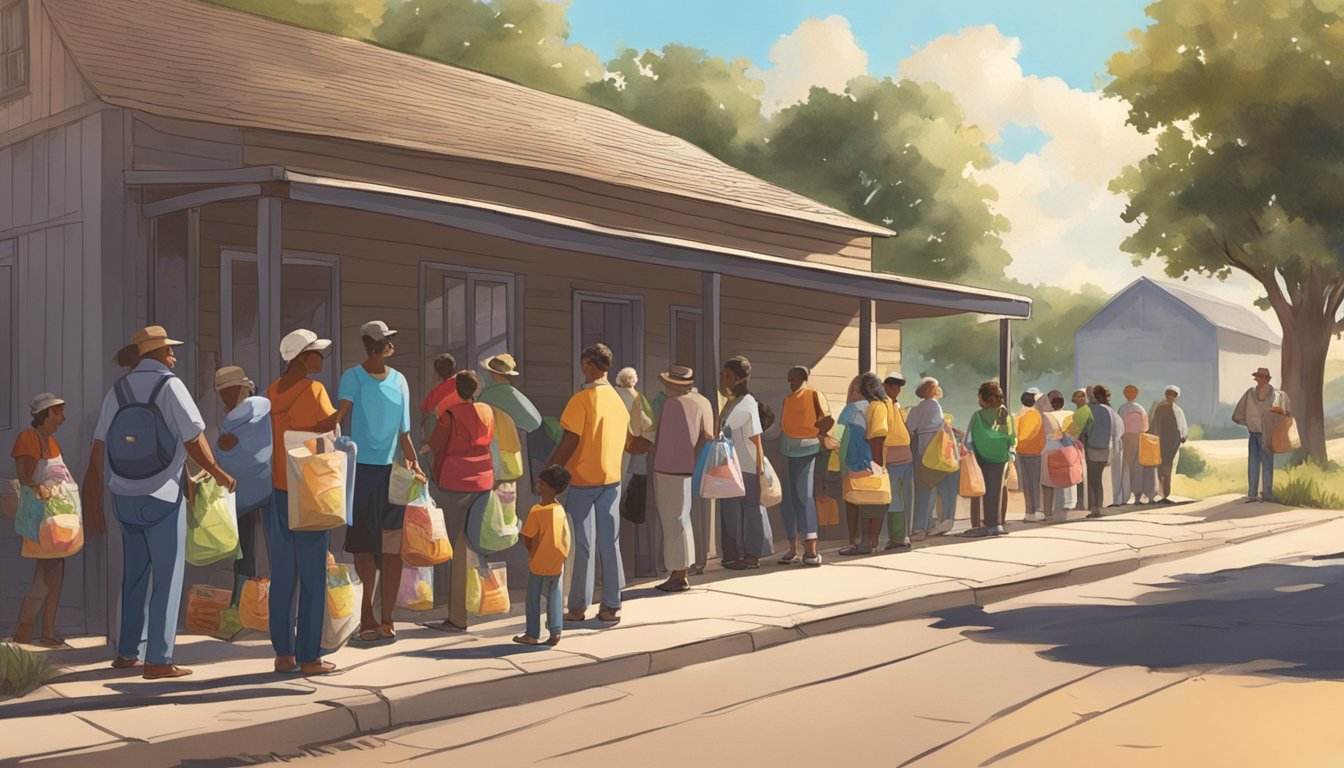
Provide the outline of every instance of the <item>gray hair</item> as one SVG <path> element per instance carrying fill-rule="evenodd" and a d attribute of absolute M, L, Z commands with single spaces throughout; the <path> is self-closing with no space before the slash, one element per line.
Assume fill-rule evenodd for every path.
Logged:
<path fill-rule="evenodd" d="M 929 399 L 933 394 L 934 390 L 940 386 L 939 381 L 932 377 L 925 377 L 920 382 L 916 390 L 916 396 L 922 399 Z"/>
<path fill-rule="evenodd" d="M 633 367 L 625 367 L 618 372 L 615 379 L 616 386 L 633 388 L 637 385 L 638 381 L 637 373 Z"/>

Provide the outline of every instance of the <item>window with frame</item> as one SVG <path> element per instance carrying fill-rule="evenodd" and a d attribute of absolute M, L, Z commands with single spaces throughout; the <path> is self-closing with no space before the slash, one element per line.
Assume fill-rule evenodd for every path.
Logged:
<path fill-rule="evenodd" d="M 16 318 L 18 296 L 16 292 L 17 276 L 17 249 L 15 240 L 0 241 L 0 363 L 4 364 L 0 372 L 0 429 L 13 428 L 17 407 L 15 400 L 16 383 L 15 379 L 19 364 L 17 357 L 18 352 Z"/>
<path fill-rule="evenodd" d="M 457 269 L 445 266 L 425 264 L 422 273 L 422 307 L 425 333 L 423 355 L 425 362 L 423 380 L 427 392 L 439 383 L 433 367 L 434 357 L 444 352 L 452 354 L 460 370 L 476 370 L 480 362 L 493 356 L 508 352 L 516 355 L 515 278 L 509 274 Z"/>
<path fill-rule="evenodd" d="M 0 5 L 0 102 L 27 94 L 29 78 L 29 45 L 27 0 L 17 0 Z"/>

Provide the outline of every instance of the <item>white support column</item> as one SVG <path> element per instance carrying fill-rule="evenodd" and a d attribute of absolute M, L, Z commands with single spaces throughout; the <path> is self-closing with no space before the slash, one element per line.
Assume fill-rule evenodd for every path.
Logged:
<path fill-rule="evenodd" d="M 860 299 L 859 330 L 858 374 L 875 371 L 877 352 L 877 329 L 876 324 L 875 301 L 871 299 Z"/>
<path fill-rule="evenodd" d="M 256 231 L 257 239 L 258 276 L 260 369 L 258 383 L 259 387 L 265 387 L 282 373 L 279 357 L 279 344 L 285 330 L 281 328 L 282 264 L 282 199 L 275 197 L 264 197 L 258 200 L 258 211 Z"/>

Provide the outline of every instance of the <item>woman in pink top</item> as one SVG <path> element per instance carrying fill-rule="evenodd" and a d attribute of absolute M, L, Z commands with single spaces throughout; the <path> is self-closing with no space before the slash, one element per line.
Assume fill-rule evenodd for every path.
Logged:
<path fill-rule="evenodd" d="M 464 631 L 469 623 L 466 605 L 467 551 L 466 526 L 468 513 L 477 498 L 494 487 L 494 471 L 490 447 L 494 437 L 494 421 L 492 408 L 474 401 L 481 384 L 473 371 L 460 371 L 454 377 L 456 393 L 462 401 L 448 407 L 439 415 L 430 443 L 434 458 L 435 499 L 444 512 L 446 527 L 453 538 L 453 549 L 457 554 L 451 562 L 448 599 L 449 617 L 440 627 L 446 630 Z"/>

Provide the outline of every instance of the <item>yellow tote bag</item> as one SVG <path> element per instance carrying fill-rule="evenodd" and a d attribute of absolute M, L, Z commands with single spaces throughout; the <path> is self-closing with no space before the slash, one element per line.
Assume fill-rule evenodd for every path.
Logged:
<path fill-rule="evenodd" d="M 1139 464 L 1144 467 L 1156 467 L 1162 464 L 1160 438 L 1154 434 L 1147 433 L 1140 435 L 1139 452 Z"/>

